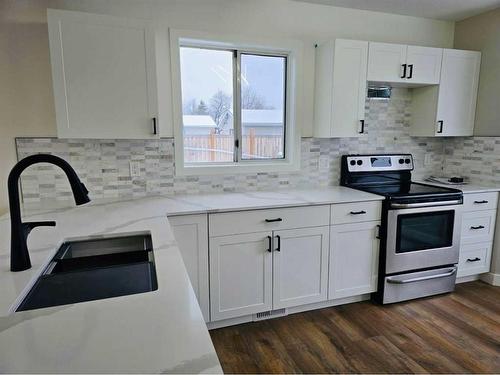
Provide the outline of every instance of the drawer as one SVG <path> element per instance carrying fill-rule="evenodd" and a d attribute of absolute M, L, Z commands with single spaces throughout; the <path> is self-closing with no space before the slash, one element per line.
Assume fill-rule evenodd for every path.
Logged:
<path fill-rule="evenodd" d="M 462 217 L 461 238 L 461 243 L 466 244 L 482 242 L 489 242 L 493 240 L 495 228 L 496 214 L 496 210 L 489 210 L 485 211 L 465 212 Z"/>
<path fill-rule="evenodd" d="M 210 214 L 209 219 L 209 236 L 212 237 L 236 234 L 298 228 L 325 226 L 329 225 L 330 205 L 323 205 L 321 206 L 312 206 L 288 208 L 244 211 L 238 211 L 234 212 Z"/>
<path fill-rule="evenodd" d="M 359 202 L 343 204 L 336 204 L 331 206 L 331 212 L 332 224 L 343 224 L 360 222 L 371 221 L 377 221 L 381 220 L 381 215 L 382 201 L 370 201 L 368 202 Z"/>
<path fill-rule="evenodd" d="M 460 255 L 458 269 L 458 276 L 460 277 L 489 272 L 490 266 L 492 247 L 492 242 L 485 243 L 462 245 L 460 249 Z"/>
<path fill-rule="evenodd" d="M 489 192 L 485 193 L 464 194 L 464 211 L 492 210 L 496 210 L 497 208 L 498 196 L 498 192 Z"/>

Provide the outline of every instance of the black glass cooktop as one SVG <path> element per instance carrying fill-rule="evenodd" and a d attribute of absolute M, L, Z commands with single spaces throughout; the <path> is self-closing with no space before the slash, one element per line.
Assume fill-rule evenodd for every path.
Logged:
<path fill-rule="evenodd" d="M 368 192 L 389 197 L 397 197 L 395 198 L 404 197 L 426 196 L 441 195 L 446 195 L 460 193 L 462 191 L 454 189 L 441 187 L 418 183 L 408 182 L 401 182 L 394 184 L 384 184 L 373 186 L 363 186 L 361 189 Z"/>

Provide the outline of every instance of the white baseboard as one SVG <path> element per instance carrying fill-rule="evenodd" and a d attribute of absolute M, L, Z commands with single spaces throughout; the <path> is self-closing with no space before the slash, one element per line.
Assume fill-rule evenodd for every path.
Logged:
<path fill-rule="evenodd" d="M 500 274 L 497 274 L 489 272 L 490 273 L 487 273 L 480 275 L 480 279 L 485 282 L 491 285 L 496 286 L 500 286 Z"/>

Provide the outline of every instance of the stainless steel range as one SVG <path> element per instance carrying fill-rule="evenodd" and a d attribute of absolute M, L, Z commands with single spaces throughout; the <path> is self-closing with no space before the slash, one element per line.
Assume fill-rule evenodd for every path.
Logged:
<path fill-rule="evenodd" d="M 341 185 L 384 196 L 382 216 L 382 225 L 380 233 L 381 241 L 378 290 L 374 297 L 377 301 L 384 304 L 453 291 L 455 284 L 460 243 L 461 214 L 463 201 L 462 191 L 449 188 L 443 188 L 411 181 L 411 172 L 414 166 L 411 154 L 386 154 L 384 155 L 343 155 L 341 167 Z"/>

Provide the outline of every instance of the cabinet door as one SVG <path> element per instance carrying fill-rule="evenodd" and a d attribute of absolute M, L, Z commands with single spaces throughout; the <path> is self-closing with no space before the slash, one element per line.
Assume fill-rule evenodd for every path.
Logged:
<path fill-rule="evenodd" d="M 211 320 L 215 321 L 272 310 L 272 254 L 268 237 L 270 238 L 271 232 L 256 233 L 216 237 L 211 238 L 209 243 L 210 265 L 210 292 Z"/>
<path fill-rule="evenodd" d="M 366 222 L 361 223 L 337 225 L 331 226 L 330 233 L 330 256 L 329 279 L 329 288 L 328 299 L 334 299 L 375 292 L 377 288 L 378 270 L 379 242 L 377 238 L 380 222 Z"/>
<path fill-rule="evenodd" d="M 168 219 L 180 251 L 191 282 L 194 291 L 196 295 L 202 312 L 206 322 L 210 322 L 209 315 L 209 296 L 208 255 L 208 233 L 207 214 L 203 215 L 193 215 L 169 217 Z"/>
<path fill-rule="evenodd" d="M 356 137 L 364 134 L 365 106 L 365 102 L 367 86 L 366 76 L 367 72 L 368 48 L 368 42 L 349 40 L 336 40 L 335 44 L 333 78 L 333 90 L 331 134 L 332 137 Z"/>
<path fill-rule="evenodd" d="M 152 119 L 157 116 L 157 101 L 153 27 L 146 21 L 107 16 L 56 10 L 48 10 L 49 39 L 58 136 L 64 138 L 149 138 L 156 137 Z"/>
<path fill-rule="evenodd" d="M 445 49 L 443 55 L 440 84 L 439 89 L 437 114 L 436 135 L 445 136 L 472 136 L 474 125 L 478 85 L 481 56 L 479 52 Z"/>
<path fill-rule="evenodd" d="M 407 78 L 408 82 L 415 84 L 438 84 L 440 79 L 441 66 L 443 51 L 441 48 L 435 48 L 415 46 L 407 46 L 407 59 L 408 71 Z"/>
<path fill-rule="evenodd" d="M 406 82 L 407 78 L 402 78 L 404 74 L 403 64 L 407 63 L 406 62 L 407 45 L 369 42 L 368 72 L 367 77 L 368 81 L 387 82 Z"/>
<path fill-rule="evenodd" d="M 329 227 L 321 227 L 278 231 L 274 232 L 273 271 L 273 310 L 323 301 L 327 299 L 328 271 Z"/>

